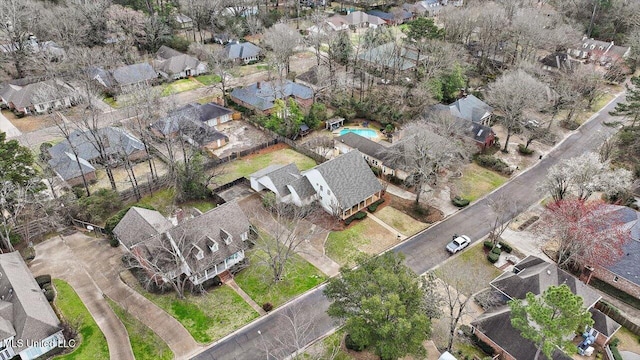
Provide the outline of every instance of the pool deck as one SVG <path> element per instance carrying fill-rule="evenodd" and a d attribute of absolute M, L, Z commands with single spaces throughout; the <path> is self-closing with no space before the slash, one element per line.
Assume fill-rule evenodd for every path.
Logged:
<path fill-rule="evenodd" d="M 373 141 L 378 142 L 383 139 L 382 138 L 382 133 L 379 131 L 375 129 L 370 127 L 356 126 L 344 126 L 332 131 L 332 134 L 337 137 L 341 135 L 341 131 L 346 130 L 368 130 L 372 131 L 376 133 L 376 137 L 366 137 L 369 139 Z"/>

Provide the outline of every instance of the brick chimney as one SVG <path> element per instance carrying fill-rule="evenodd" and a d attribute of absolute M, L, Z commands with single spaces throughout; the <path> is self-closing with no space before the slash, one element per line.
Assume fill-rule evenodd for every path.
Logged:
<path fill-rule="evenodd" d="M 179 224 L 183 222 L 185 218 L 185 214 L 183 208 L 182 210 L 181 208 L 177 210 L 176 215 L 176 219 L 178 223 Z"/>
<path fill-rule="evenodd" d="M 261 83 L 259 80 L 257 83 L 257 89 L 261 89 Z"/>

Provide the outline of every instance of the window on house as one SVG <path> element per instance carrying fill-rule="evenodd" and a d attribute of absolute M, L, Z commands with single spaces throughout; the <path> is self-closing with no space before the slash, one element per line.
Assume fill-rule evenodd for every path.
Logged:
<path fill-rule="evenodd" d="M 587 48 L 588 44 L 586 43 L 584 43 L 583 46 L 583 48 Z"/>
<path fill-rule="evenodd" d="M 328 188 L 327 191 L 327 195 L 331 195 L 331 192 Z"/>
<path fill-rule="evenodd" d="M 245 232 L 241 234 L 241 240 L 244 241 L 248 240 L 248 232 Z"/>
<path fill-rule="evenodd" d="M 322 193 L 323 190 L 323 186 L 321 185 L 320 184 L 319 188 Z"/>
<path fill-rule="evenodd" d="M 620 279 L 619 278 L 618 276 L 614 276 L 614 277 L 613 281 L 616 282 Z"/>
<path fill-rule="evenodd" d="M 595 45 L 591 45 L 590 48 L 591 50 L 595 49 Z"/>

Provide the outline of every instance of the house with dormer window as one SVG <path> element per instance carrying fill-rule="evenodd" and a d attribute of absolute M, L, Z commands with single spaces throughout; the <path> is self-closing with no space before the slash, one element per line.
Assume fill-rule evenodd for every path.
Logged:
<path fill-rule="evenodd" d="M 113 235 L 138 261 L 143 267 L 147 267 L 151 276 L 159 267 L 162 273 L 172 277 L 187 276 L 192 284 L 199 285 L 216 276 L 222 279 L 228 277 L 232 268 L 244 260 L 249 238 L 250 224 L 247 218 L 236 202 L 229 202 L 204 213 L 197 212 L 195 216 L 185 217 L 182 212 L 175 218 L 173 222 L 154 210 L 132 207 L 113 230 Z M 159 284 L 164 279 L 154 278 Z"/>

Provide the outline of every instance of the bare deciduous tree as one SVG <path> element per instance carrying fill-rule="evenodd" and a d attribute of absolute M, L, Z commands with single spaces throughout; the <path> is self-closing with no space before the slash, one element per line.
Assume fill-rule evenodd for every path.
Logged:
<path fill-rule="evenodd" d="M 0 32 L 9 42 L 9 55 L 16 70 L 17 76 L 21 78 L 26 75 L 26 64 L 33 50 L 29 41 L 31 33 L 31 19 L 33 8 L 32 3 L 27 0 L 3 0 L 0 4 Z"/>
<path fill-rule="evenodd" d="M 265 232 L 259 231 L 255 246 L 259 261 L 267 265 L 271 272 L 271 281 L 276 282 L 282 281 L 293 257 L 298 251 L 301 245 L 312 238 L 318 231 L 305 220 L 312 208 L 307 207 L 298 207 L 292 204 L 276 203 L 275 198 L 270 196 L 262 202 L 267 206 L 266 213 L 262 212 L 254 215 L 254 220 L 263 225 Z"/>
<path fill-rule="evenodd" d="M 283 23 L 279 23 L 266 30 L 263 37 L 265 43 L 271 50 L 273 58 L 276 62 L 283 65 L 283 68 L 286 72 L 287 75 L 290 70 L 290 58 L 294 53 L 295 49 L 302 43 L 302 38 L 299 33 L 292 29 L 287 25 Z M 278 77 L 282 77 L 284 74 L 278 74 Z"/>
<path fill-rule="evenodd" d="M 525 72 L 521 70 L 515 70 L 504 74 L 494 83 L 490 85 L 487 97 L 488 102 L 492 105 L 501 116 L 501 124 L 508 133 L 504 141 L 503 152 L 508 151 L 509 140 L 514 131 L 518 129 L 522 126 L 523 116 L 526 110 L 539 110 L 547 105 L 547 95 L 546 86 L 541 82 Z"/>

